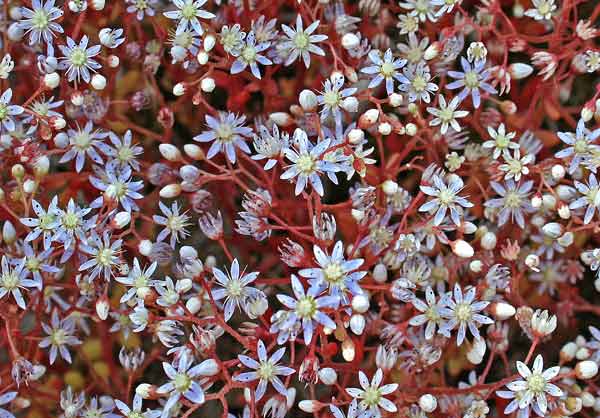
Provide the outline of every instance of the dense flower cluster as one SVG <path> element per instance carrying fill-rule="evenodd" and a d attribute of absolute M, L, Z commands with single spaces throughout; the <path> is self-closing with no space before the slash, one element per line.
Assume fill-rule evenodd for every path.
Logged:
<path fill-rule="evenodd" d="M 590 0 L 57 0 L 0 0 L 0 417 L 126 418 L 257 417 L 373 418 L 600 417 L 600 324 L 600 86 L 600 4 Z"/>

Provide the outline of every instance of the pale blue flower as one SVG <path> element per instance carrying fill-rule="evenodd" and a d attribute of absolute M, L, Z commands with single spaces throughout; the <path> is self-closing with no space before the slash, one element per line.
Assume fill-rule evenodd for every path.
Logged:
<path fill-rule="evenodd" d="M 192 138 L 196 141 L 201 142 L 213 142 L 206 155 L 206 159 L 210 159 L 220 152 L 224 152 L 228 159 L 232 164 L 236 162 L 236 148 L 247 154 L 252 153 L 244 139 L 248 137 L 252 134 L 252 129 L 244 126 L 246 119 L 244 115 L 238 116 L 231 112 L 219 112 L 218 119 L 209 115 L 205 116 L 206 123 L 210 129 Z"/>

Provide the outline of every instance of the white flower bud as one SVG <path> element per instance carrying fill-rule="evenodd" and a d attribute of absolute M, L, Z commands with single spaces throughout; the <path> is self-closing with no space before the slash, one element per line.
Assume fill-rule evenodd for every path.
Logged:
<path fill-rule="evenodd" d="M 472 272 L 477 273 L 481 272 L 483 267 L 483 264 L 481 260 L 474 260 L 469 263 L 469 268 Z"/>
<path fill-rule="evenodd" d="M 95 305 L 96 312 L 99 319 L 103 321 L 107 319 L 110 307 L 109 304 L 108 300 L 105 296 L 101 296 L 97 301 Z"/>
<path fill-rule="evenodd" d="M 509 66 L 508 70 L 510 75 L 512 79 L 518 80 L 523 79 L 527 77 L 533 73 L 533 67 L 527 64 L 521 63 L 514 63 Z"/>
<path fill-rule="evenodd" d="M 544 194 L 542 197 L 542 202 L 543 206 L 547 209 L 553 209 L 556 207 L 556 203 L 557 203 L 556 199 L 553 195 L 549 194 Z"/>
<path fill-rule="evenodd" d="M 565 219 L 566 220 L 570 218 L 571 216 L 571 214 L 569 206 L 565 204 L 560 204 L 558 210 L 558 214 L 561 219 Z"/>
<path fill-rule="evenodd" d="M 28 179 L 23 183 L 23 191 L 28 194 L 34 193 L 37 187 L 37 183 L 34 180 Z"/>
<path fill-rule="evenodd" d="M 105 6 L 105 0 L 92 0 L 91 5 L 91 6 L 94 10 L 99 11 L 103 10 Z"/>
<path fill-rule="evenodd" d="M 67 135 L 63 132 L 57 134 L 54 138 L 54 142 L 55 146 L 62 149 L 66 148 L 69 144 L 69 139 Z"/>
<path fill-rule="evenodd" d="M 484 249 L 488 250 L 492 250 L 496 247 L 497 241 L 496 235 L 492 232 L 487 231 L 482 237 L 481 240 L 481 245 Z"/>
<path fill-rule="evenodd" d="M 134 392 L 144 399 L 148 399 L 150 396 L 153 390 L 153 385 L 151 385 L 147 383 L 141 383 L 143 384 L 139 384 L 136 388 Z"/>
<path fill-rule="evenodd" d="M 181 159 L 181 153 L 177 147 L 171 144 L 165 143 L 163 143 L 159 145 L 159 151 L 164 158 L 170 161 L 177 161 Z"/>
<path fill-rule="evenodd" d="M 120 58 L 116 55 L 112 54 L 114 55 L 109 55 L 107 60 L 109 68 L 117 68 L 120 64 Z"/>
<path fill-rule="evenodd" d="M 406 135 L 411 136 L 412 136 L 416 135 L 417 131 L 417 126 L 413 123 L 409 123 L 405 125 L 405 127 Z"/>
<path fill-rule="evenodd" d="M 17 42 L 21 40 L 24 35 L 24 31 L 17 22 L 13 22 L 8 28 L 7 35 L 8 35 L 8 39 L 14 42 Z"/>
<path fill-rule="evenodd" d="M 568 362 L 572 361 L 575 357 L 578 347 L 576 343 L 574 342 L 568 342 L 568 343 L 564 345 L 561 349 L 560 354 L 560 358 L 562 362 Z"/>
<path fill-rule="evenodd" d="M 576 352 L 575 357 L 578 360 L 584 360 L 588 359 L 591 355 L 591 354 L 590 350 L 586 347 L 579 347 Z"/>
<path fill-rule="evenodd" d="M 44 85 L 49 89 L 53 89 L 59 86 L 60 82 L 60 77 L 58 73 L 56 72 L 51 72 L 53 73 L 46 74 L 44 77 Z"/>
<path fill-rule="evenodd" d="M 436 410 L 437 406 L 437 401 L 436 397 L 430 394 L 423 394 L 419 399 L 419 405 L 422 410 L 427 413 L 430 413 Z"/>
<path fill-rule="evenodd" d="M 535 254 L 529 254 L 525 259 L 525 264 L 532 270 L 538 272 L 540 271 L 538 267 L 540 265 L 540 261 L 539 257 Z"/>
<path fill-rule="evenodd" d="M 401 95 L 397 93 L 392 93 L 389 97 L 389 104 L 393 107 L 399 107 L 402 103 L 403 99 L 402 95 Z"/>
<path fill-rule="evenodd" d="M 220 368 L 218 363 L 214 359 L 210 358 L 210 359 L 205 360 L 199 365 L 200 367 L 199 376 L 203 376 L 208 377 L 213 376 L 219 373 Z"/>
<path fill-rule="evenodd" d="M 66 122 L 64 118 L 60 117 L 52 117 L 51 120 L 51 125 L 54 130 L 61 130 L 65 128 L 66 124 Z"/>
<path fill-rule="evenodd" d="M 365 137 L 364 131 L 362 129 L 354 128 L 348 133 L 348 139 L 351 144 L 356 145 L 361 143 L 364 141 Z"/>
<path fill-rule="evenodd" d="M 382 188 L 384 192 L 387 196 L 393 196 L 398 190 L 398 183 L 390 179 L 388 179 L 382 183 Z"/>
<path fill-rule="evenodd" d="M 185 84 L 183 83 L 177 83 L 173 88 L 173 94 L 176 96 L 181 96 L 185 94 L 186 90 Z"/>
<path fill-rule="evenodd" d="M 356 294 L 352 299 L 351 303 L 353 311 L 357 313 L 364 313 L 368 311 L 370 305 L 369 298 L 364 294 Z"/>
<path fill-rule="evenodd" d="M 198 311 L 199 312 L 202 306 L 202 301 L 200 297 L 196 296 L 192 296 L 191 298 L 187 300 L 186 305 L 186 309 L 191 313 L 195 315 Z"/>
<path fill-rule="evenodd" d="M 214 35 L 208 34 L 204 39 L 203 44 L 204 50 L 208 52 L 212 50 L 216 43 L 216 39 Z"/>
<path fill-rule="evenodd" d="M 288 113 L 284 112 L 274 112 L 269 115 L 269 119 L 273 122 L 280 127 L 286 127 L 290 125 L 293 121 L 293 120 Z"/>
<path fill-rule="evenodd" d="M 365 217 L 365 212 L 361 210 L 356 209 L 352 209 L 351 212 L 352 217 L 358 222 L 361 222 Z"/>
<path fill-rule="evenodd" d="M 542 198 L 540 195 L 536 194 L 532 197 L 531 202 L 532 207 L 537 209 L 541 207 L 542 205 Z"/>
<path fill-rule="evenodd" d="M 428 61 L 434 58 L 438 55 L 439 51 L 439 43 L 435 42 L 433 43 L 427 47 L 423 55 L 423 58 Z"/>
<path fill-rule="evenodd" d="M 195 144 L 185 144 L 183 148 L 186 155 L 195 160 L 202 160 L 205 156 L 205 155 L 201 147 Z"/>
<path fill-rule="evenodd" d="M 16 240 L 16 231 L 11 221 L 7 220 L 6 220 L 3 225 L 2 232 L 2 237 L 6 244 L 10 245 L 14 243 Z"/>
<path fill-rule="evenodd" d="M 200 170 L 194 166 L 187 164 L 189 165 L 185 165 L 180 168 L 179 173 L 182 179 L 188 182 L 193 182 L 198 178 L 200 174 Z"/>
<path fill-rule="evenodd" d="M 164 186 L 159 192 L 160 197 L 169 199 L 174 198 L 180 195 L 182 190 L 180 185 L 175 183 Z"/>
<path fill-rule="evenodd" d="M 387 122 L 384 122 L 378 125 L 378 132 L 382 135 L 386 136 L 392 133 L 392 126 L 391 124 Z"/>
<path fill-rule="evenodd" d="M 512 12 L 513 16 L 517 18 L 522 18 L 524 15 L 525 10 L 523 6 L 523 5 L 518 2 L 515 2 L 513 5 Z"/>
<path fill-rule="evenodd" d="M 504 320 L 508 319 L 516 314 L 516 309 L 511 305 L 507 303 L 503 302 L 499 302 L 492 304 L 490 310 L 493 316 L 498 320 Z"/>
<path fill-rule="evenodd" d="M 352 49 L 358 47 L 360 44 L 360 38 L 356 35 L 352 33 L 346 33 L 342 38 L 342 46 L 346 49 Z"/>
<path fill-rule="evenodd" d="M 151 241 L 146 239 L 147 240 L 142 240 L 138 245 L 138 250 L 141 254 L 145 256 L 149 256 L 151 252 L 152 248 L 153 245 Z"/>
<path fill-rule="evenodd" d="M 582 406 L 588 408 L 590 408 L 594 406 L 596 399 L 590 392 L 584 391 L 585 392 L 581 393 L 580 397 L 582 401 Z"/>
<path fill-rule="evenodd" d="M 216 84 L 214 79 L 210 77 L 207 77 L 201 80 L 201 89 L 203 92 L 210 93 L 215 90 Z"/>
<path fill-rule="evenodd" d="M 470 244 L 463 240 L 460 239 L 455 241 L 450 242 L 450 245 L 453 252 L 456 255 L 463 258 L 471 258 L 474 254 L 474 249 Z"/>
<path fill-rule="evenodd" d="M 598 372 L 598 366 L 596 362 L 589 360 L 579 362 L 576 366 L 575 369 L 576 376 L 580 379 L 590 379 L 594 377 Z"/>
<path fill-rule="evenodd" d="M 468 361 L 475 365 L 480 364 L 483 360 L 486 350 L 486 342 L 481 338 L 475 338 L 472 345 L 470 349 L 467 353 L 467 357 Z"/>
<path fill-rule="evenodd" d="M 385 283 L 387 280 L 388 275 L 387 268 L 383 263 L 379 263 L 374 267 L 372 276 L 374 280 L 378 283 Z"/>
<path fill-rule="evenodd" d="M 318 371 L 318 376 L 322 383 L 326 385 L 332 385 L 336 383 L 337 379 L 337 375 L 336 371 L 332 368 L 323 368 Z"/>
<path fill-rule="evenodd" d="M 354 113 L 358 111 L 359 102 L 357 98 L 352 96 L 348 97 L 347 97 L 342 101 L 341 106 L 345 111 L 352 113 Z"/>
<path fill-rule="evenodd" d="M 75 106 L 79 106 L 83 105 L 84 99 L 84 97 L 82 93 L 78 91 L 75 91 L 75 92 L 71 94 L 70 99 L 71 103 Z"/>
<path fill-rule="evenodd" d="M 48 157 L 44 155 L 42 155 L 35 160 L 33 164 L 33 169 L 36 176 L 39 177 L 46 175 L 49 171 L 50 163 L 50 161 Z"/>
<path fill-rule="evenodd" d="M 551 174 L 554 180 L 558 180 L 557 181 L 565 177 L 566 172 L 564 166 L 560 164 L 556 164 L 552 166 L 551 170 Z"/>
<path fill-rule="evenodd" d="M 320 408 L 318 404 L 321 402 L 310 400 L 303 400 L 298 403 L 299 410 L 300 409 L 305 412 L 311 414 L 314 412 L 318 411 Z"/>
<path fill-rule="evenodd" d="M 556 329 L 557 323 L 557 319 L 555 315 L 550 315 L 547 310 L 542 311 L 538 309 L 533 313 L 531 320 L 531 326 L 534 333 L 539 337 L 543 337 L 549 335 Z"/>
<path fill-rule="evenodd" d="M 562 234 L 563 228 L 561 224 L 555 222 L 551 222 L 546 224 L 542 227 L 542 230 L 546 236 L 554 238 L 557 238 Z"/>
<path fill-rule="evenodd" d="M 131 213 L 126 211 L 122 211 L 117 213 L 113 219 L 114 224 L 116 228 L 122 228 L 129 224 L 131 219 Z"/>
<path fill-rule="evenodd" d="M 379 110 L 377 109 L 370 109 L 363 113 L 360 118 L 365 125 L 366 123 L 366 126 L 370 126 L 377 122 L 377 121 L 379 117 Z"/>
<path fill-rule="evenodd" d="M 346 362 L 351 362 L 354 360 L 355 356 L 355 346 L 351 338 L 347 338 L 343 341 L 342 346 L 342 356 Z"/>
<path fill-rule="evenodd" d="M 469 221 L 462 223 L 463 232 L 466 234 L 472 234 L 476 232 L 477 230 L 477 226 L 471 222 L 467 222 Z"/>
<path fill-rule="evenodd" d="M 364 316 L 360 314 L 353 314 L 350 319 L 350 328 L 354 334 L 358 335 L 362 335 L 366 325 L 366 321 Z"/>
<path fill-rule="evenodd" d="M 105 77 L 100 74 L 96 74 L 92 77 L 91 82 L 91 84 L 94 89 L 99 90 L 103 90 L 106 86 L 107 81 Z"/>
<path fill-rule="evenodd" d="M 200 51 L 197 55 L 196 57 L 197 61 L 200 65 L 204 65 L 208 63 L 209 57 L 208 53 L 204 51 Z"/>
<path fill-rule="evenodd" d="M 594 115 L 594 111 L 586 106 L 584 106 L 580 113 L 581 118 L 586 122 L 588 122 L 592 119 Z"/>
<path fill-rule="evenodd" d="M 318 104 L 317 96 L 314 92 L 308 89 L 305 89 L 300 92 L 299 97 L 299 103 L 303 110 L 307 112 L 311 112 L 315 110 Z"/>

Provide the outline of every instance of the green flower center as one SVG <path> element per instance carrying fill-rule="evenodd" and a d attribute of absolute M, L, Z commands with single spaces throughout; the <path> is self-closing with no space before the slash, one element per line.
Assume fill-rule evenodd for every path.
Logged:
<path fill-rule="evenodd" d="M 294 38 L 293 43 L 294 41 L 294 44 L 298 49 L 303 50 L 307 48 L 310 42 L 309 41 L 309 36 L 303 32 L 298 32 Z"/>
<path fill-rule="evenodd" d="M 197 11 L 196 8 L 192 2 L 188 3 L 181 9 L 181 13 L 184 18 L 189 20 L 196 16 Z"/>
<path fill-rule="evenodd" d="M 442 189 L 439 193 L 438 197 L 440 201 L 443 205 L 447 205 L 453 202 L 455 197 L 454 193 L 453 193 L 448 189 Z"/>
<path fill-rule="evenodd" d="M 466 86 L 469 88 L 473 89 L 478 87 L 479 85 L 479 79 L 478 74 L 474 71 L 469 71 L 465 73 L 464 81 Z"/>
<path fill-rule="evenodd" d="M 114 252 L 112 249 L 108 248 L 104 248 L 100 250 L 99 249 L 96 259 L 98 263 L 99 264 L 103 266 L 111 266 L 113 263 L 113 258 Z"/>
<path fill-rule="evenodd" d="M 66 229 L 72 230 L 76 228 L 79 225 L 80 221 L 79 217 L 74 213 L 66 213 L 63 218 L 62 222 Z"/>
<path fill-rule="evenodd" d="M 273 377 L 275 372 L 275 368 L 273 364 L 268 361 L 264 361 L 266 362 L 261 362 L 259 367 L 257 371 L 258 375 L 261 380 L 269 380 Z"/>
<path fill-rule="evenodd" d="M 371 407 L 376 406 L 378 405 L 381 398 L 381 394 L 379 388 L 369 387 L 364 391 L 363 398 L 363 402 L 366 406 Z"/>
<path fill-rule="evenodd" d="M 92 140 L 91 136 L 87 133 L 83 131 L 79 131 L 73 138 L 73 142 L 74 146 L 81 150 L 86 150 L 91 144 Z"/>
<path fill-rule="evenodd" d="M 471 320 L 473 312 L 471 307 L 470 304 L 464 302 L 457 305 L 455 309 L 455 315 L 458 321 L 463 322 L 468 322 Z"/>
<path fill-rule="evenodd" d="M 50 337 L 52 345 L 62 345 L 65 343 L 66 339 L 66 335 L 65 331 L 59 328 L 60 329 L 54 329 L 51 334 Z"/>
<path fill-rule="evenodd" d="M 255 48 L 251 46 L 246 46 L 243 50 L 241 55 L 242 55 L 243 60 L 249 63 L 253 63 L 256 59 L 256 55 L 257 55 Z"/>
<path fill-rule="evenodd" d="M 185 373 L 178 373 L 173 381 L 175 387 L 177 391 L 183 393 L 187 391 L 191 386 L 192 382 L 192 379 Z"/>
<path fill-rule="evenodd" d="M 546 382 L 544 378 L 541 373 L 533 373 L 527 380 L 528 389 L 532 392 L 536 394 L 541 393 L 543 392 L 546 385 Z"/>
<path fill-rule="evenodd" d="M 385 62 L 381 65 L 380 69 L 380 73 L 384 76 L 386 77 L 390 77 L 394 74 L 395 70 L 393 64 L 390 62 Z"/>
<path fill-rule="evenodd" d="M 0 282 L 2 285 L 2 287 L 9 291 L 13 290 L 17 288 L 19 283 L 19 277 L 13 272 L 3 274 L 0 278 Z"/>
<path fill-rule="evenodd" d="M 574 149 L 575 153 L 580 154 L 586 153 L 588 149 L 588 143 L 585 137 L 583 138 L 578 138 L 574 144 Z"/>
<path fill-rule="evenodd" d="M 49 23 L 48 14 L 44 9 L 36 9 L 31 19 L 31 21 L 33 28 L 40 31 L 46 29 Z"/>
<path fill-rule="evenodd" d="M 114 184 L 112 184 L 107 187 L 106 191 L 106 195 L 114 199 L 119 199 L 125 196 L 127 191 L 127 188 L 125 184 L 121 182 L 118 181 Z"/>
<path fill-rule="evenodd" d="M 344 273 L 341 267 L 338 263 L 331 263 L 323 269 L 323 273 L 326 281 L 332 284 L 339 284 L 342 280 L 344 276 Z"/>
<path fill-rule="evenodd" d="M 337 107 L 339 104 L 341 97 L 339 93 L 334 91 L 327 91 L 323 96 L 323 100 L 325 104 L 331 107 Z"/>
<path fill-rule="evenodd" d="M 218 139 L 222 142 L 230 142 L 232 141 L 234 137 L 233 130 L 231 126 L 227 124 L 221 124 L 216 130 L 216 135 Z"/>
<path fill-rule="evenodd" d="M 39 227 L 44 230 L 51 230 L 50 225 L 55 221 L 55 217 L 54 215 L 50 213 L 46 213 L 39 218 Z"/>
<path fill-rule="evenodd" d="M 424 77 L 420 76 L 421 75 L 416 75 L 413 80 L 412 83 L 413 89 L 417 92 L 421 92 L 426 89 L 427 83 L 427 82 Z"/>
<path fill-rule="evenodd" d="M 312 319 L 317 311 L 317 306 L 316 302 L 312 296 L 306 296 L 298 300 L 296 307 L 296 311 L 298 316 L 304 319 Z"/>
<path fill-rule="evenodd" d="M 243 290 L 243 286 L 242 286 L 240 281 L 238 280 L 229 280 L 227 286 L 226 286 L 229 296 L 235 298 L 242 296 Z"/>
<path fill-rule="evenodd" d="M 85 64 L 87 60 L 87 56 L 85 50 L 81 48 L 77 47 L 72 50 L 70 59 L 72 64 L 76 67 L 80 67 L 84 65 Z"/>
<path fill-rule="evenodd" d="M 0 102 L 0 120 L 3 120 L 8 114 L 8 109 L 7 105 L 1 104 Z"/>
<path fill-rule="evenodd" d="M 306 155 L 301 155 L 298 159 L 296 163 L 296 165 L 301 173 L 308 175 L 313 173 L 314 172 L 315 164 L 316 164 L 314 160 L 309 154 L 304 154 Z"/>
<path fill-rule="evenodd" d="M 34 272 L 39 271 L 40 269 L 41 262 L 35 257 L 28 257 L 26 261 L 26 267 L 29 271 Z"/>

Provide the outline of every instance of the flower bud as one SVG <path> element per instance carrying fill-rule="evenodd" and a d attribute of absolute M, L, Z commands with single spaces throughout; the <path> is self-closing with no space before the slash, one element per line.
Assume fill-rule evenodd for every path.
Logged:
<path fill-rule="evenodd" d="M 147 383 L 141 383 L 143 384 L 139 384 L 136 388 L 134 392 L 144 399 L 148 399 L 153 391 L 153 385 L 151 385 Z"/>
<path fill-rule="evenodd" d="M 193 159 L 198 161 L 204 159 L 205 155 L 201 147 L 195 144 L 185 144 L 183 148 L 186 155 Z"/>
<path fill-rule="evenodd" d="M 336 383 L 337 379 L 337 375 L 336 371 L 332 368 L 323 368 L 318 371 L 318 376 L 322 383 L 326 385 L 332 385 Z"/>
<path fill-rule="evenodd" d="M 430 413 L 434 411 L 437 407 L 437 401 L 436 397 L 430 394 L 423 394 L 419 399 L 419 405 L 422 410 L 427 413 Z"/>
<path fill-rule="evenodd" d="M 538 267 L 540 265 L 540 261 L 539 257 L 535 254 L 529 254 L 525 259 L 525 264 L 532 270 L 538 272 L 540 271 Z"/>
<path fill-rule="evenodd" d="M 186 87 L 184 83 L 177 83 L 173 88 L 173 94 L 176 96 L 182 96 L 184 95 L 186 91 Z"/>
<path fill-rule="evenodd" d="M 364 113 L 360 116 L 358 125 L 362 128 L 367 128 L 375 124 L 377 121 L 379 117 L 379 110 L 375 109 L 369 109 Z"/>
<path fill-rule="evenodd" d="M 476 273 L 480 273 L 482 271 L 483 265 L 483 264 L 481 260 L 474 260 L 469 263 L 469 268 L 472 272 Z"/>
<path fill-rule="evenodd" d="M 392 93 L 389 97 L 389 104 L 393 107 L 399 107 L 402 103 L 403 99 L 402 95 L 401 95 L 397 93 Z"/>
<path fill-rule="evenodd" d="M 209 58 L 209 57 L 208 53 L 204 51 L 200 51 L 197 55 L 196 57 L 197 61 L 200 65 L 204 65 L 208 62 Z"/>
<path fill-rule="evenodd" d="M 177 161 L 181 159 L 181 154 L 178 148 L 171 144 L 165 143 L 163 143 L 159 145 L 159 151 L 164 158 L 170 161 Z"/>
<path fill-rule="evenodd" d="M 324 404 L 318 401 L 314 400 L 303 400 L 298 403 L 299 410 L 300 409 L 305 412 L 311 414 L 316 412 L 320 410 L 324 405 Z"/>
<path fill-rule="evenodd" d="M 98 317 L 103 321 L 107 319 L 109 311 L 110 308 L 108 299 L 106 295 L 102 295 L 97 301 L 95 305 L 96 312 Z"/>
<path fill-rule="evenodd" d="M 585 392 L 581 393 L 580 397 L 582 401 L 582 406 L 588 408 L 590 408 L 594 406 L 596 399 L 590 392 L 584 391 Z"/>
<path fill-rule="evenodd" d="M 488 250 L 492 250 L 496 247 L 497 241 L 496 235 L 492 232 L 487 231 L 482 237 L 481 240 L 481 245 L 484 249 Z"/>
<path fill-rule="evenodd" d="M 593 118 L 594 114 L 594 110 L 588 107 L 589 106 L 584 106 L 580 113 L 581 118 L 586 122 L 588 122 Z"/>
<path fill-rule="evenodd" d="M 551 222 L 546 224 L 542 227 L 542 230 L 546 236 L 553 238 L 557 238 L 562 234 L 563 228 L 561 224 L 555 222 Z"/>
<path fill-rule="evenodd" d="M 468 361 L 475 365 L 480 364 L 483 360 L 486 350 L 486 345 L 485 341 L 481 338 L 475 338 L 472 345 L 470 349 L 467 353 L 467 357 Z"/>
<path fill-rule="evenodd" d="M 498 302 L 491 305 L 490 311 L 494 317 L 498 320 L 504 320 L 508 319 L 516 314 L 516 309 L 511 305 L 507 303 L 503 302 Z"/>
<path fill-rule="evenodd" d="M 210 93 L 214 90 L 216 86 L 215 81 L 212 77 L 207 77 L 201 80 L 201 90 L 206 93 Z"/>
<path fill-rule="evenodd" d="M 360 129 L 357 128 L 353 128 L 348 134 L 348 139 L 351 144 L 356 145 L 361 143 L 364 141 L 365 137 L 364 131 Z"/>
<path fill-rule="evenodd" d="M 60 82 L 60 75 L 56 72 L 51 72 L 53 73 L 46 74 L 43 79 L 45 87 L 49 89 L 53 89 L 59 86 Z"/>
<path fill-rule="evenodd" d="M 509 66 L 508 70 L 511 78 L 515 80 L 519 80 L 527 77 L 533 73 L 533 67 L 527 64 L 521 63 L 514 63 Z"/>
<path fill-rule="evenodd" d="M 547 310 L 542 311 L 538 309 L 533 314 L 531 318 L 531 324 L 532 330 L 537 337 L 543 337 L 549 335 L 556 329 L 557 323 L 557 319 L 555 315 L 550 315 Z"/>
<path fill-rule="evenodd" d="M 146 239 L 147 240 L 142 240 L 138 245 L 138 250 L 141 254 L 145 256 L 149 256 L 151 254 L 152 248 L 153 245 L 151 241 Z"/>
<path fill-rule="evenodd" d="M 386 136 L 392 133 L 392 126 L 391 124 L 387 122 L 384 122 L 378 125 L 378 132 L 382 135 Z"/>
<path fill-rule="evenodd" d="M 35 159 L 33 166 L 33 170 L 36 177 L 42 177 L 46 175 L 49 171 L 50 163 L 50 161 L 48 157 L 44 155 L 43 155 Z"/>
<path fill-rule="evenodd" d="M 120 60 L 118 56 L 113 54 L 111 55 L 109 55 L 107 59 L 108 66 L 111 68 L 117 68 L 120 64 Z"/>
<path fill-rule="evenodd" d="M 575 368 L 575 373 L 578 379 L 590 379 L 596 376 L 598 372 L 598 366 L 595 361 L 588 360 L 582 361 L 577 364 Z"/>
<path fill-rule="evenodd" d="M 315 110 L 318 104 L 317 96 L 312 90 L 305 89 L 300 92 L 299 97 L 299 103 L 303 110 L 307 112 L 311 112 Z"/>
<path fill-rule="evenodd" d="M 358 47 L 360 44 L 360 38 L 356 35 L 352 33 L 346 33 L 342 38 L 342 40 L 341 40 L 343 48 L 348 49 L 352 49 Z"/>
<path fill-rule="evenodd" d="M 203 43 L 204 50 L 208 52 L 212 50 L 216 43 L 216 39 L 214 35 L 209 34 L 204 38 Z"/>
<path fill-rule="evenodd" d="M 91 2 L 91 6 L 93 10 L 99 11 L 103 10 L 105 6 L 105 0 L 92 0 Z"/>
<path fill-rule="evenodd" d="M 575 357 L 578 347 L 576 343 L 574 342 L 568 342 L 568 343 L 564 345 L 561 349 L 560 354 L 560 360 L 563 362 L 568 362 L 572 361 Z"/>
<path fill-rule="evenodd" d="M 438 42 L 433 42 L 432 44 L 427 47 L 423 55 L 423 58 L 428 61 L 436 57 L 438 54 L 440 50 L 440 46 Z"/>
<path fill-rule="evenodd" d="M 368 311 L 369 307 L 370 304 L 369 299 L 365 294 L 356 294 L 352 299 L 351 303 L 353 311 L 357 313 L 365 313 Z"/>
<path fill-rule="evenodd" d="M 293 120 L 289 114 L 285 112 L 274 112 L 269 115 L 269 119 L 274 123 L 280 127 L 286 127 L 292 124 Z"/>
<path fill-rule="evenodd" d="M 578 347 L 577 352 L 576 350 L 575 358 L 578 360 L 587 360 L 591 355 L 591 354 L 590 350 L 586 347 Z"/>
<path fill-rule="evenodd" d="M 351 316 L 350 321 L 350 328 L 354 334 L 358 335 L 362 335 L 366 325 L 366 321 L 363 315 L 359 314 L 355 314 Z"/>
<path fill-rule="evenodd" d="M 196 296 L 192 296 L 191 298 L 187 300 L 186 305 L 186 309 L 191 313 L 195 315 L 198 311 L 199 312 L 202 306 L 202 300 L 200 297 Z"/>
<path fill-rule="evenodd" d="M 69 144 L 69 139 L 67 135 L 63 132 L 57 134 L 54 138 L 54 143 L 57 148 L 61 148 L 62 149 L 66 148 Z"/>
<path fill-rule="evenodd" d="M 174 198 L 180 195 L 182 190 L 181 186 L 178 184 L 175 183 L 164 186 L 159 192 L 160 197 L 169 199 Z"/>
<path fill-rule="evenodd" d="M 130 212 L 125 211 L 121 211 L 116 214 L 112 221 L 114 227 L 119 229 L 124 227 L 128 225 L 129 224 L 131 219 L 131 215 Z"/>
<path fill-rule="evenodd" d="M 51 127 L 55 130 L 61 130 L 65 128 L 66 124 L 66 122 L 64 118 L 56 116 L 52 116 L 51 118 L 50 116 L 50 123 Z"/>
<path fill-rule="evenodd" d="M 551 174 L 553 178 L 553 179 L 557 181 L 563 179 L 566 173 L 564 166 L 560 164 L 556 164 L 552 166 L 551 170 Z"/>
<path fill-rule="evenodd" d="M 384 192 L 387 196 L 393 196 L 398 190 L 398 185 L 395 181 L 388 179 L 382 183 L 382 188 Z"/>
<path fill-rule="evenodd" d="M 374 280 L 378 283 L 385 283 L 387 280 L 388 275 L 387 268 L 383 263 L 379 263 L 374 267 L 372 276 Z"/>
<path fill-rule="evenodd" d="M 412 136 L 416 135 L 417 131 L 417 126 L 413 123 L 409 123 L 405 125 L 405 127 L 406 135 L 411 136 Z"/>
<path fill-rule="evenodd" d="M 361 210 L 356 209 L 352 209 L 351 212 L 352 217 L 357 221 L 355 222 L 361 222 L 365 217 L 365 212 Z"/>
<path fill-rule="evenodd" d="M 351 362 L 354 360 L 355 356 L 355 347 L 354 343 L 351 338 L 347 338 L 343 341 L 342 346 L 342 356 L 346 362 Z"/>
<path fill-rule="evenodd" d="M 359 103 L 357 98 L 352 96 L 351 97 L 347 97 L 342 101 L 341 106 L 344 110 L 350 113 L 354 113 L 358 111 L 358 109 Z"/>
<path fill-rule="evenodd" d="M 107 81 L 105 77 L 100 74 L 96 74 L 92 77 L 91 82 L 91 84 L 94 89 L 99 90 L 103 90 L 106 86 Z"/>
<path fill-rule="evenodd" d="M 471 258 L 474 254 L 474 249 L 470 244 L 463 240 L 460 239 L 455 241 L 450 242 L 450 245 L 453 252 L 456 255 L 463 258 Z"/>
<path fill-rule="evenodd" d="M 7 220 L 6 220 L 3 225 L 2 230 L 2 238 L 6 244 L 11 245 L 16 241 L 16 231 L 11 221 Z"/>

